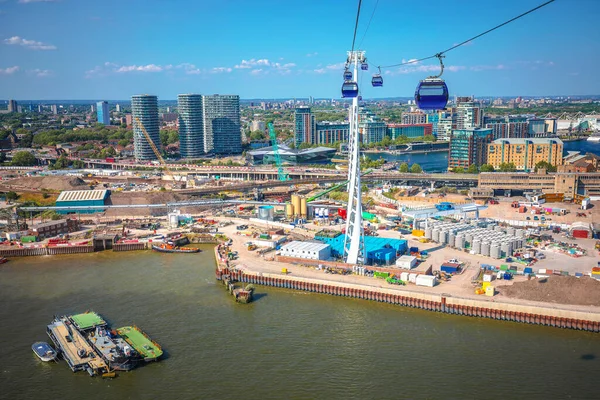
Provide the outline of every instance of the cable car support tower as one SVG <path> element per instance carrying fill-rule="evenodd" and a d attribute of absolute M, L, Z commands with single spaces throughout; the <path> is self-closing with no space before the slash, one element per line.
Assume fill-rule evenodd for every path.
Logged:
<path fill-rule="evenodd" d="M 349 111 L 350 130 L 349 137 L 348 187 L 347 185 L 348 198 L 346 228 L 346 232 L 344 246 L 344 256 L 346 263 L 363 265 L 365 256 L 364 239 L 364 231 L 362 218 L 361 187 L 360 162 L 360 153 L 358 123 L 358 104 L 359 96 L 352 97 L 352 104 Z M 348 51 L 348 63 L 353 65 L 353 74 L 354 80 L 358 85 L 358 76 L 359 64 L 366 63 L 365 51 Z"/>

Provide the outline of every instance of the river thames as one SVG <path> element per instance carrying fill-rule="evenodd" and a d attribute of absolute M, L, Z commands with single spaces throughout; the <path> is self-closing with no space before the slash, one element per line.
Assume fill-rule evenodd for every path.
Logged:
<path fill-rule="evenodd" d="M 447 315 L 379 303 L 280 289 L 257 287 L 256 301 L 248 305 L 237 304 L 214 277 L 215 264 L 210 246 L 204 246 L 205 252 L 195 255 L 142 252 L 117 253 L 107 252 L 80 255 L 15 258 L 0 267 L 0 336 L 3 346 L 0 380 L 0 398 L 11 399 L 262 399 L 467 399 L 481 397 L 488 399 L 598 399 L 595 375 L 600 363 L 600 338 L 597 334 L 537 326 Z M 54 315 L 86 311 L 97 311 L 115 327 L 136 324 L 164 347 L 165 358 L 109 380 L 89 377 L 86 372 L 72 373 L 64 361 L 43 364 L 32 353 L 31 344 L 38 340 L 49 341 L 44 330 Z"/>

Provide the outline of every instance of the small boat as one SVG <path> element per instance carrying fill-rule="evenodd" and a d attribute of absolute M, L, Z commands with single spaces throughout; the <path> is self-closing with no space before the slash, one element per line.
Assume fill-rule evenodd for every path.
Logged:
<path fill-rule="evenodd" d="M 47 362 L 55 360 L 57 356 L 57 352 L 48 344 L 45 342 L 37 342 L 32 345 L 33 351 L 40 360 Z"/>
<path fill-rule="evenodd" d="M 0 257 L 0 264 L 4 264 L 4 263 L 8 262 L 8 259 L 5 257 Z"/>
<path fill-rule="evenodd" d="M 153 244 L 152 249 L 159 252 L 170 253 L 197 253 L 201 251 L 201 250 L 197 248 L 185 247 L 178 247 L 171 244 L 165 243 L 158 245 L 154 245 Z"/>

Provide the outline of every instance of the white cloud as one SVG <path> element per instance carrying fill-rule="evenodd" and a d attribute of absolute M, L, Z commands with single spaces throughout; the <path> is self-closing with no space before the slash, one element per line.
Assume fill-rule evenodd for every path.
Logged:
<path fill-rule="evenodd" d="M 253 59 L 255 58 L 248 60 L 244 60 L 239 64 L 234 66 L 234 68 L 239 69 L 249 69 L 258 66 L 270 66 L 271 62 L 267 59 Z"/>
<path fill-rule="evenodd" d="M 252 69 L 254 70 L 250 71 L 250 74 L 255 75 L 260 75 L 264 73 L 266 74 L 268 72 L 266 72 L 262 69 Z"/>
<path fill-rule="evenodd" d="M 313 72 L 319 74 L 324 74 L 328 72 L 333 72 L 337 71 L 338 72 L 343 70 L 346 64 L 347 63 L 341 62 L 340 63 L 330 64 L 324 67 L 313 69 Z"/>
<path fill-rule="evenodd" d="M 115 71 L 115 72 L 119 73 L 134 72 L 159 72 L 163 71 L 163 67 L 158 65 L 153 64 L 149 64 L 147 65 L 139 65 L 141 66 L 134 65 L 126 66 L 122 66 Z"/>
<path fill-rule="evenodd" d="M 235 65 L 233 68 L 236 69 L 251 69 L 250 73 L 254 75 L 263 73 L 267 73 L 271 70 L 277 72 L 278 74 L 285 75 L 290 74 L 292 69 L 297 65 L 294 63 L 286 63 L 274 62 L 268 59 L 257 59 L 253 58 L 249 60 L 242 60 L 240 64 Z M 281 57 L 279 60 L 283 60 Z M 259 71 L 261 72 L 254 72 Z"/>
<path fill-rule="evenodd" d="M 4 69 L 0 68 L 0 74 L 3 74 L 10 75 L 18 71 L 19 71 L 20 68 L 18 66 L 14 66 L 12 67 L 8 67 Z"/>
<path fill-rule="evenodd" d="M 211 73 L 228 73 L 232 72 L 232 68 L 226 67 L 215 67 L 211 69 Z"/>
<path fill-rule="evenodd" d="M 37 77 L 48 77 L 53 75 L 53 73 L 51 70 L 47 70 L 37 69 L 30 70 L 27 71 L 28 73 L 36 76 Z"/>
<path fill-rule="evenodd" d="M 29 40 L 22 38 L 18 36 L 14 36 L 4 40 L 4 43 L 8 45 L 19 45 L 34 50 L 56 50 L 57 48 L 56 46 L 37 41 Z"/>

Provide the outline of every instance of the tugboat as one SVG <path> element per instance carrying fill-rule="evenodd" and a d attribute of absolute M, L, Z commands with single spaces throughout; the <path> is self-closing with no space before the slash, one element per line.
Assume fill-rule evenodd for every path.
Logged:
<path fill-rule="evenodd" d="M 175 246 L 172 242 L 166 242 L 168 243 L 163 243 L 159 245 L 152 245 L 152 249 L 159 252 L 170 253 L 197 253 L 201 251 L 201 250 L 197 248 L 185 247 L 179 247 Z"/>
<path fill-rule="evenodd" d="M 57 352 L 46 342 L 37 342 L 32 345 L 32 350 L 41 361 L 47 362 L 55 360 L 57 356 Z"/>

